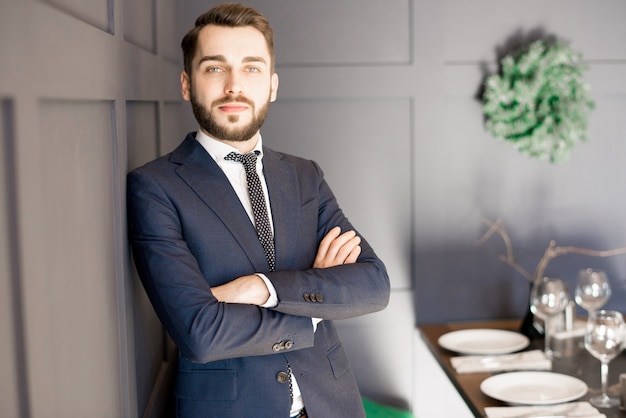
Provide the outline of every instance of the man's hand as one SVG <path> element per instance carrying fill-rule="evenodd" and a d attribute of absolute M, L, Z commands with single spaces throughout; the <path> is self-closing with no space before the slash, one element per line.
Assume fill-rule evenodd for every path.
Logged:
<path fill-rule="evenodd" d="M 361 251 L 360 243 L 361 239 L 353 230 L 342 233 L 340 227 L 333 227 L 327 234 L 320 243 L 313 267 L 316 268 L 324 268 L 331 267 L 343 264 L 350 264 L 355 263 Z"/>
<path fill-rule="evenodd" d="M 237 278 L 232 281 L 216 287 L 211 288 L 213 295 L 221 302 L 248 304 L 262 306 L 268 299 L 270 294 L 264 281 L 257 275 L 250 275 Z"/>

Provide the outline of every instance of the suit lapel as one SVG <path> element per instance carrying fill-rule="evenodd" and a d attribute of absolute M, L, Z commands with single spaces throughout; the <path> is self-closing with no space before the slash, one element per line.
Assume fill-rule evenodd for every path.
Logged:
<path fill-rule="evenodd" d="M 275 238 L 276 264 L 277 270 L 286 270 L 291 268 L 291 260 L 289 249 L 296 247 L 297 236 L 293 231 L 298 230 L 300 207 L 300 193 L 296 169 L 292 164 L 285 161 L 280 154 L 264 146 L 263 167 L 270 198 Z"/>
<path fill-rule="evenodd" d="M 203 201 L 207 206 L 224 224 L 238 242 L 257 272 L 268 271 L 268 265 L 262 247 L 255 230 L 247 214 L 227 178 L 214 160 L 196 140 L 193 134 L 189 134 L 178 148 L 172 153 L 171 161 L 180 165 L 175 171 L 181 178 Z"/>

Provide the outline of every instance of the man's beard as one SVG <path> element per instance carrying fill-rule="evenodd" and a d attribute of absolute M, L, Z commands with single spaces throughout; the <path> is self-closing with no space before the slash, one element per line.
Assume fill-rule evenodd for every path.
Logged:
<path fill-rule="evenodd" d="M 228 96 L 213 103 L 213 107 L 228 103 L 236 102 L 240 102 L 248 104 L 254 118 L 247 125 L 236 128 L 230 127 L 227 125 L 220 125 L 215 119 L 209 109 L 197 100 L 192 89 L 190 100 L 194 115 L 200 126 L 210 136 L 219 140 L 243 142 L 249 139 L 257 133 L 263 124 L 267 116 L 269 109 L 270 98 L 266 101 L 256 114 L 256 109 L 254 103 L 248 99 L 242 97 Z M 234 123 L 238 121 L 241 115 L 233 115 L 228 117 L 229 122 Z"/>

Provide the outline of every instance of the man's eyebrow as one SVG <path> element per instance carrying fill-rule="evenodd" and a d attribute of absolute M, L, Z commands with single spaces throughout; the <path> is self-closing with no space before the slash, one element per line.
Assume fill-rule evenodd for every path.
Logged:
<path fill-rule="evenodd" d="M 260 62 L 264 64 L 267 64 L 266 60 L 262 57 L 258 56 L 248 56 L 250 57 L 246 57 L 241 61 L 245 63 L 252 62 Z"/>
<path fill-rule="evenodd" d="M 199 67 L 203 62 L 207 61 L 211 61 L 226 62 L 226 60 L 225 56 L 221 55 L 208 55 L 210 56 L 205 56 L 201 57 L 197 65 Z"/>
<path fill-rule="evenodd" d="M 227 62 L 225 55 L 209 55 L 201 57 L 197 65 L 199 67 L 203 62 L 208 61 Z M 245 63 L 256 62 L 260 62 L 264 64 L 268 64 L 267 63 L 264 57 L 258 56 L 247 56 L 241 61 Z"/>

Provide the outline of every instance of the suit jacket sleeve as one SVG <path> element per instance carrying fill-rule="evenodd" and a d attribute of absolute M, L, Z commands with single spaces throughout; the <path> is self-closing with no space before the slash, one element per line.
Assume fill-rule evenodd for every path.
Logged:
<path fill-rule="evenodd" d="M 294 269 L 282 269 L 266 274 L 276 289 L 279 302 L 274 310 L 290 314 L 321 318 L 328 320 L 343 319 L 379 311 L 387 306 L 390 292 L 390 285 L 385 266 L 362 235 L 362 251 L 356 263 L 321 269 L 311 268 L 321 239 L 335 226 L 340 226 L 342 231 L 356 230 L 344 215 L 337 202 L 318 165 L 314 162 L 293 157 L 298 170 L 300 197 L 300 224 L 299 241 L 286 248 L 278 247 L 279 256 L 284 252 L 288 253 L 280 258 L 297 260 L 305 253 L 309 258 Z M 311 226 L 307 218 L 316 219 L 314 226 L 317 230 L 308 230 Z M 310 249 L 301 248 L 308 240 L 308 236 L 312 240 Z M 277 230 L 281 225 L 281 221 L 275 215 L 274 220 Z M 271 176 L 268 182 L 271 190 Z M 291 253 L 290 249 L 299 249 Z"/>

